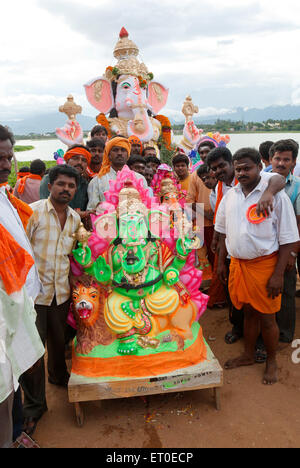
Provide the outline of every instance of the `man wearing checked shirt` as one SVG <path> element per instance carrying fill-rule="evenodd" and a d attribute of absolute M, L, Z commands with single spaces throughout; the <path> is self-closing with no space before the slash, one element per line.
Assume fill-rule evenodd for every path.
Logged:
<path fill-rule="evenodd" d="M 35 303 L 37 318 L 36 324 L 43 343 L 47 343 L 48 355 L 48 379 L 50 383 L 62 386 L 67 386 L 69 376 L 65 361 L 65 335 L 66 321 L 69 308 L 70 290 L 69 275 L 70 269 L 69 256 L 74 245 L 74 239 L 72 235 L 78 230 L 80 223 L 80 216 L 68 205 L 76 193 L 79 177 L 78 172 L 73 168 L 67 165 L 53 167 L 49 173 L 49 198 L 38 201 L 31 205 L 33 212 L 27 226 L 27 235 L 31 243 L 43 288 L 43 293 L 39 294 Z M 33 372 L 23 376 L 21 382 L 25 397 L 24 402 L 24 430 L 31 436 L 38 421 L 47 409 L 45 390 L 45 376 L 44 361 L 41 366 Z"/>

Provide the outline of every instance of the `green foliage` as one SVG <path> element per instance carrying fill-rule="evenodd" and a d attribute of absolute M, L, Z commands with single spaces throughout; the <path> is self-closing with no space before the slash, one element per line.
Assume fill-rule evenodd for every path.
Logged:
<path fill-rule="evenodd" d="M 172 146 L 170 151 L 168 148 L 167 150 L 167 148 L 162 137 L 163 136 L 161 136 L 158 141 L 158 144 L 160 148 L 160 158 L 161 162 L 167 164 L 172 167 L 172 158 L 175 152 L 176 148 L 177 147 Z"/>
<path fill-rule="evenodd" d="M 15 173 L 14 164 L 12 164 L 12 168 L 11 173 L 8 179 L 8 182 L 11 187 L 14 187 L 16 183 L 17 177 Z M 23 167 L 26 166 L 30 167 L 31 161 L 18 161 L 18 170 Z M 46 165 L 46 169 L 48 169 L 55 166 L 56 165 L 56 161 L 44 161 L 45 165 Z"/>

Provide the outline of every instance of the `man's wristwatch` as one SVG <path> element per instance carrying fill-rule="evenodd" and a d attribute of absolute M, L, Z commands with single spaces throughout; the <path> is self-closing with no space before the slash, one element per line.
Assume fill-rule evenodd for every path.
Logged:
<path fill-rule="evenodd" d="M 297 258 L 297 254 L 295 252 L 291 251 L 290 254 L 291 255 L 295 258 Z"/>

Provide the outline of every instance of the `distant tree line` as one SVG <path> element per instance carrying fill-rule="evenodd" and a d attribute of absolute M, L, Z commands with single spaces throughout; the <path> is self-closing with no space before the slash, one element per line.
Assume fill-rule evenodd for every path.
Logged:
<path fill-rule="evenodd" d="M 217 131 L 221 133 L 227 133 L 240 132 L 238 133 L 251 132 L 296 132 L 300 131 L 300 119 L 292 120 L 277 120 L 269 119 L 263 122 L 249 122 L 239 121 L 223 120 L 219 119 L 214 123 L 210 124 L 198 123 L 197 126 L 202 128 L 204 132 Z M 174 133 L 182 133 L 183 128 L 183 124 L 178 124 L 172 126 Z"/>
<path fill-rule="evenodd" d="M 217 131 L 221 133 L 232 133 L 236 132 L 240 133 L 251 132 L 300 132 L 300 118 L 295 120 L 277 120 L 269 119 L 263 122 L 250 122 L 225 120 L 219 119 L 214 123 L 208 124 L 196 122 L 197 126 L 207 132 L 213 132 Z M 25 135 L 16 135 L 16 139 L 20 140 L 20 139 L 24 140 L 29 139 L 33 140 L 36 139 L 52 139 L 56 138 L 56 134 L 53 132 L 44 134 L 32 133 Z M 181 134 L 183 130 L 184 124 L 173 124 L 172 129 L 175 134 Z M 89 134 L 85 130 L 84 135 L 85 139 Z"/>

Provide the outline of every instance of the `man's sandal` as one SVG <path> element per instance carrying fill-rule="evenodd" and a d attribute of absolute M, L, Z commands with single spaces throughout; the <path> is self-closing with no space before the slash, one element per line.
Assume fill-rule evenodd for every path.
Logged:
<path fill-rule="evenodd" d="M 262 346 L 258 347 L 257 347 L 255 351 L 255 362 L 258 363 L 265 363 L 267 359 L 267 354 L 266 349 Z"/>
<path fill-rule="evenodd" d="M 224 339 L 225 339 L 226 344 L 233 344 L 238 341 L 241 337 L 240 335 L 231 331 L 229 332 L 227 332 Z"/>

